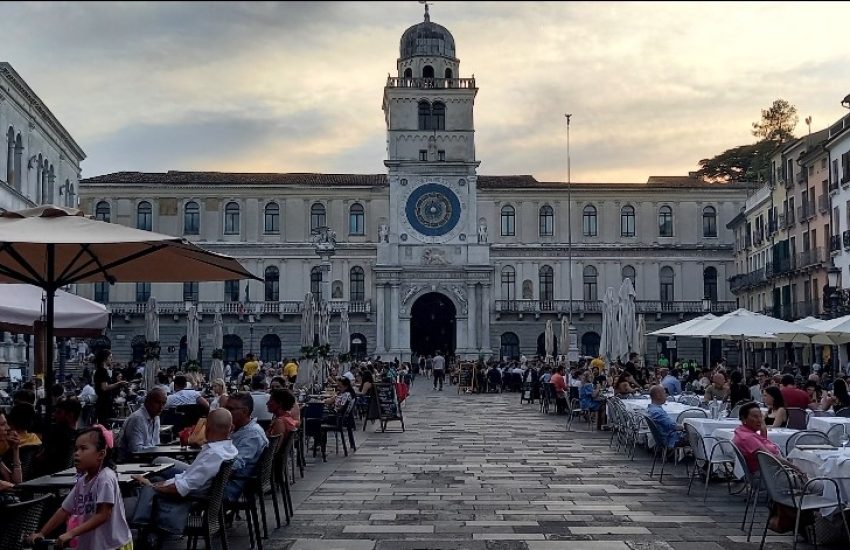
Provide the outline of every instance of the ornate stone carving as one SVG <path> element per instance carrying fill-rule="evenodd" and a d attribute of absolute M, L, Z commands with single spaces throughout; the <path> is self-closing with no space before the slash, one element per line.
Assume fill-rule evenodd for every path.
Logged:
<path fill-rule="evenodd" d="M 448 262 L 445 256 L 445 252 L 440 249 L 430 248 L 426 248 L 423 253 L 422 258 L 422 263 L 425 265 L 447 265 Z"/>
<path fill-rule="evenodd" d="M 420 289 L 420 285 L 412 285 L 403 287 L 404 293 L 402 297 L 401 305 L 405 305 Z"/>
<path fill-rule="evenodd" d="M 457 301 L 461 304 L 463 313 L 467 313 L 468 308 L 468 304 L 467 299 L 466 290 L 464 286 L 458 285 L 452 285 L 447 287 L 450 292 L 456 297 Z"/>
<path fill-rule="evenodd" d="M 389 243 L 389 226 L 386 224 L 380 224 L 378 230 L 378 243 Z"/>
<path fill-rule="evenodd" d="M 479 221 L 478 228 L 478 243 L 482 244 L 488 242 L 487 227 L 486 222 L 483 218 Z"/>

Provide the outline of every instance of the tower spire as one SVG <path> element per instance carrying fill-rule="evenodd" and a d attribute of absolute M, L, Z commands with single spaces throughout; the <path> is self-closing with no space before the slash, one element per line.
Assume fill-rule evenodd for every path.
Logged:
<path fill-rule="evenodd" d="M 425 0 L 419 0 L 422 5 L 423 3 L 425 10 L 424 17 L 424 21 L 429 22 L 430 22 L 429 5 L 429 3 Z"/>

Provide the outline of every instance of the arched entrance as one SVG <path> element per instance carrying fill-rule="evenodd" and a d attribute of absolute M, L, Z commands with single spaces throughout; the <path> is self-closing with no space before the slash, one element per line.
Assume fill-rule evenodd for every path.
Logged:
<path fill-rule="evenodd" d="M 583 334 L 581 339 L 582 355 L 593 357 L 598 357 L 601 338 L 597 332 L 587 332 Z"/>
<path fill-rule="evenodd" d="M 445 354 L 453 354 L 456 346 L 456 310 L 453 302 L 441 293 L 432 292 L 424 295 L 417 299 L 411 310 L 410 344 L 412 353 L 419 355 L 432 355 L 438 350 Z"/>
<path fill-rule="evenodd" d="M 537 355 L 542 358 L 546 356 L 545 343 L 545 331 L 538 336 L 537 341 Z M 554 335 L 553 340 L 554 345 L 553 352 L 553 357 L 557 357 L 558 353 L 558 339 L 557 335 Z"/>
<path fill-rule="evenodd" d="M 353 358 L 357 360 L 364 360 L 367 354 L 367 340 L 365 336 L 359 333 L 353 333 L 350 337 L 350 353 Z"/>

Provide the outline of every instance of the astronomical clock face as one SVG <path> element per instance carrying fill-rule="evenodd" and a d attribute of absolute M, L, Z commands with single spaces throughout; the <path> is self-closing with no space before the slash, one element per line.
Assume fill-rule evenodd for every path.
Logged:
<path fill-rule="evenodd" d="M 402 223 L 415 233 L 418 238 L 426 242 L 445 242 L 457 236 L 460 230 L 459 223 L 462 211 L 461 201 L 456 193 L 446 185 L 432 182 L 420 185 L 411 190 L 405 201 L 405 216 Z"/>

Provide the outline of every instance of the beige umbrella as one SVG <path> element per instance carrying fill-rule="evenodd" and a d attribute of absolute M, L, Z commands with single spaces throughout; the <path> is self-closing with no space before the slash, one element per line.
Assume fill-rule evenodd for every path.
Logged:
<path fill-rule="evenodd" d="M 213 323 L 213 346 L 215 350 L 223 350 L 223 322 L 221 312 L 216 312 Z M 224 368 L 223 361 L 221 358 L 213 357 L 209 379 L 211 381 L 220 378 L 224 379 Z"/>
<path fill-rule="evenodd" d="M 546 321 L 544 335 L 544 345 L 546 357 L 547 362 L 553 355 L 554 351 L 554 329 L 553 324 L 551 319 Z"/>
<path fill-rule="evenodd" d="M 41 287 L 46 291 L 46 340 L 52 342 L 54 331 L 54 294 L 60 288 L 71 283 L 102 282 L 173 282 L 218 281 L 248 278 L 260 279 L 247 272 L 234 258 L 207 251 L 184 239 L 131 228 L 87 218 L 80 210 L 47 205 L 36 208 L 0 214 L 0 283 L 26 283 Z M 45 388 L 53 385 L 53 348 L 48 345 L 45 360 Z"/>
<path fill-rule="evenodd" d="M 148 301 L 145 314 L 145 328 L 146 350 L 151 350 L 153 357 L 145 360 L 145 370 L 144 374 L 145 388 L 149 391 L 156 385 L 156 376 L 159 370 L 159 364 L 158 353 L 160 336 L 159 313 L 157 303 L 155 298 L 151 296 Z"/>
<path fill-rule="evenodd" d="M 189 308 L 187 315 L 187 362 L 197 362 L 199 353 L 200 341 L 199 325 L 200 317 L 197 311 L 197 307 L 193 304 Z"/>

